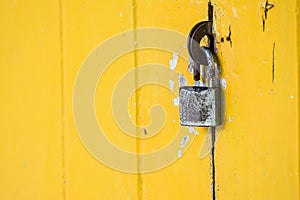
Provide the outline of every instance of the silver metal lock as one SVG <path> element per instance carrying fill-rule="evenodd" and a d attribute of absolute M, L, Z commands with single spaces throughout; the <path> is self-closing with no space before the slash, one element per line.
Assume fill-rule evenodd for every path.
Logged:
<path fill-rule="evenodd" d="M 184 86 L 179 88 L 179 95 L 180 117 L 180 124 L 184 126 L 212 127 L 215 127 L 222 124 L 222 109 L 221 96 L 220 77 L 220 73 L 216 59 L 209 49 L 204 47 L 200 47 L 202 52 L 204 52 L 207 59 L 208 66 L 205 66 L 195 63 L 194 71 L 197 70 L 199 74 L 200 79 L 198 82 L 199 86 Z"/>

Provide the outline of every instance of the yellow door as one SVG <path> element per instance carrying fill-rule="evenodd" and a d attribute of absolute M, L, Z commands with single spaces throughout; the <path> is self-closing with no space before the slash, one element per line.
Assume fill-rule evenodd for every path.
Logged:
<path fill-rule="evenodd" d="M 186 79 L 186 84 L 193 85 L 193 78 L 188 69 L 188 54 L 186 48 L 186 37 L 195 23 L 207 20 L 207 1 L 193 0 L 145 1 L 140 0 L 122 1 L 70 1 L 66 0 L 52 1 L 11 1 L 5 0 L 0 3 L 1 18 L 0 45 L 1 112 L 0 117 L 0 200 L 59 199 L 69 200 L 101 199 L 212 199 L 212 189 L 211 158 L 207 147 L 206 128 L 182 128 L 179 123 L 178 92 L 179 85 Z M 219 131 L 215 150 L 216 184 L 216 199 L 230 200 L 235 199 L 299 199 L 299 45 L 299 0 L 216 1 L 212 3 L 214 10 L 214 21 L 213 30 L 216 37 L 216 53 L 222 68 L 222 81 L 226 98 L 225 126 Z"/>

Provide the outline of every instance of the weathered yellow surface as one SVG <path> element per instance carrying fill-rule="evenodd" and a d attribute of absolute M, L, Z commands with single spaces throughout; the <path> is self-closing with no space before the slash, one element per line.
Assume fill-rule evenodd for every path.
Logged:
<path fill-rule="evenodd" d="M 0 1 L 0 22 L 1 26 L 0 37 L 0 88 L 1 93 L 0 136 L 0 199 L 6 200 L 19 199 L 62 199 L 63 189 L 62 144 L 61 82 L 60 59 L 60 46 L 59 5 L 57 1 Z"/>
<path fill-rule="evenodd" d="M 65 76 L 64 82 L 65 90 L 66 114 L 65 144 L 66 174 L 67 183 L 66 186 L 66 199 L 137 199 L 137 175 L 121 173 L 107 167 L 101 164 L 88 153 L 80 141 L 74 123 L 72 108 L 72 98 L 75 80 L 80 66 L 92 50 L 99 44 L 113 35 L 126 30 L 132 29 L 132 5 L 131 1 L 116 2 L 112 1 L 63 1 L 62 7 L 63 33 L 64 55 L 63 53 Z M 121 144 L 123 148 L 128 148 L 135 151 L 135 140 L 125 140 L 123 135 L 114 124 L 111 114 L 111 110 L 108 110 L 110 102 L 106 101 L 110 99 L 112 87 L 116 84 L 118 77 L 133 67 L 133 58 L 125 58 L 119 62 L 113 64 L 103 77 L 104 87 L 102 87 L 101 80 L 98 86 L 97 94 L 105 98 L 98 99 L 96 95 L 95 105 L 101 107 L 96 110 L 100 121 L 103 125 L 104 131 L 108 130 L 112 139 L 116 139 L 116 145 Z M 114 137 L 115 133 L 121 137 Z M 135 84 L 133 79 L 131 84 Z"/>
<path fill-rule="evenodd" d="M 116 171 L 102 164 L 89 153 L 80 140 L 75 126 L 72 108 L 72 98 L 76 77 L 82 64 L 89 54 L 97 45 L 118 33 L 135 28 L 152 27 L 167 28 L 187 35 L 193 25 L 207 19 L 207 2 L 194 0 L 170 1 L 78 1 L 63 0 L 59 1 L 2 1 L 0 5 L 1 16 L 0 47 L 1 112 L 0 117 L 0 199 L 143 199 L 211 199 L 211 189 L 210 160 L 209 155 L 199 160 L 199 152 L 205 139 L 206 129 L 198 128 L 199 135 L 195 136 L 186 129 L 184 134 L 189 135 L 191 147 L 173 164 L 155 172 L 143 174 L 132 174 Z M 217 199 L 299 199 L 299 25 L 299 2 L 292 0 L 286 1 L 280 0 L 268 1 L 275 6 L 268 11 L 263 32 L 263 22 L 265 1 L 246 2 L 242 1 L 217 1 L 212 1 L 214 6 L 214 29 L 217 40 L 217 54 L 223 70 L 222 76 L 226 81 L 226 123 L 216 146 L 216 169 Z M 133 153 L 147 153 L 159 150 L 169 144 L 175 136 L 180 127 L 178 109 L 173 102 L 176 95 L 166 86 L 151 84 L 139 88 L 124 102 L 124 106 L 128 107 L 132 122 L 145 126 L 163 118 L 161 114 L 150 115 L 151 105 L 160 104 L 165 110 L 165 124 L 156 136 L 145 139 L 136 139 L 125 134 L 117 125 L 109 106 L 120 102 L 111 102 L 115 87 L 123 76 L 131 70 L 136 69 L 135 78 L 127 82 L 128 86 L 136 86 L 141 80 L 149 78 L 147 74 L 137 70 L 142 64 L 157 63 L 168 68 L 174 52 L 169 52 L 156 49 L 143 49 L 129 53 L 115 60 L 105 72 L 98 84 L 95 97 L 95 107 L 97 118 L 109 140 L 118 147 Z M 192 76 L 187 70 L 187 61 L 180 56 L 176 67 L 177 73 L 185 76 L 192 85 Z M 178 89 L 178 77 L 156 75 L 162 80 L 167 81 L 172 80 Z M 133 47 L 138 47 L 141 41 L 133 37 L 132 42 Z M 137 129 L 138 136 L 146 133 Z M 138 164 L 142 166 L 143 161 L 138 158 Z M 161 39 L 156 35 L 152 35 L 156 40 Z"/>
<path fill-rule="evenodd" d="M 216 15 L 220 36 L 227 36 L 228 28 L 231 24 L 231 30 L 232 48 L 229 43 L 219 44 L 219 53 L 224 71 L 223 75 L 227 83 L 226 97 L 227 103 L 227 123 L 217 146 L 216 160 L 217 169 L 218 199 L 299 199 L 299 167 L 298 163 L 299 125 L 299 88 L 298 84 L 299 76 L 299 61 L 297 57 L 297 34 L 296 19 L 297 9 L 295 1 L 280 1 L 268 2 L 274 4 L 274 8 L 268 11 L 268 16 L 266 21 L 265 32 L 262 31 L 262 11 L 260 3 L 248 3 L 236 1 L 225 3 L 218 3 L 221 11 Z M 272 82 L 272 65 L 274 65 L 274 79 Z"/>
<path fill-rule="evenodd" d="M 182 155 L 184 156 L 169 167 L 156 172 L 140 176 L 139 195 L 140 199 L 211 199 L 210 160 L 208 156 L 199 161 L 198 155 L 203 141 L 205 137 L 205 132 L 204 128 L 196 138 L 188 152 Z M 207 5 L 203 2 L 175 1 L 171 3 L 168 1 L 136 1 L 136 27 L 157 27 L 170 29 L 181 32 L 187 35 L 193 25 L 199 21 L 207 19 Z M 179 129 L 179 118 L 178 107 L 174 107 L 173 98 L 177 97 L 172 95 L 169 88 L 164 88 L 154 85 L 153 86 L 143 87 L 137 90 L 139 106 L 138 116 L 144 117 L 137 121 L 141 124 L 145 124 L 149 123 L 149 119 L 148 114 L 151 104 L 158 104 L 162 105 L 166 112 L 166 116 L 167 120 L 164 129 L 155 137 L 145 141 L 140 139 L 139 152 L 147 152 L 153 149 L 159 149 L 163 145 L 167 145 L 172 139 Z M 137 66 L 149 63 L 160 63 L 169 67 L 169 62 L 172 58 L 172 52 L 166 52 L 155 50 L 143 50 L 137 52 Z M 187 70 L 187 61 L 179 57 L 176 69 L 178 72 L 178 76 L 175 80 L 167 76 L 164 78 L 172 80 L 177 87 L 179 74 L 183 74 L 192 85 L 192 76 Z M 147 78 L 147 74 L 143 75 L 137 74 L 139 79 Z M 186 128 L 186 133 L 191 139 L 193 134 L 189 133 Z M 152 120 L 158 120 L 156 117 Z M 158 35 L 157 40 L 160 39 Z"/>

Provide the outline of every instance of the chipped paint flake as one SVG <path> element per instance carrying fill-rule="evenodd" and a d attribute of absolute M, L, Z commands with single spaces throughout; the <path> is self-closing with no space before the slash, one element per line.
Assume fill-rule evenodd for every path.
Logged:
<path fill-rule="evenodd" d="M 229 116 L 228 117 L 228 123 L 231 123 L 233 121 L 233 117 Z"/>
<path fill-rule="evenodd" d="M 169 87 L 171 92 L 173 92 L 174 86 L 174 81 L 173 80 L 169 80 Z"/>
<path fill-rule="evenodd" d="M 199 131 L 198 133 L 194 128 L 195 127 L 188 127 L 189 132 L 195 134 L 195 135 L 199 135 Z"/>
<path fill-rule="evenodd" d="M 238 19 L 238 15 L 236 9 L 237 8 L 232 8 L 232 9 L 234 16 L 235 19 Z"/>
<path fill-rule="evenodd" d="M 217 30 L 217 24 L 215 22 L 213 25 L 213 31 L 216 35 L 218 38 L 220 36 L 219 32 Z"/>
<path fill-rule="evenodd" d="M 177 154 L 178 158 L 182 157 L 182 150 L 178 150 Z"/>
<path fill-rule="evenodd" d="M 173 55 L 172 59 L 169 61 L 170 69 L 173 70 L 176 68 L 178 60 L 178 53 L 174 52 Z"/>
<path fill-rule="evenodd" d="M 190 0 L 189 5 L 189 6 L 193 4 L 200 5 L 198 4 L 204 3 L 202 1 L 198 0 Z"/>
<path fill-rule="evenodd" d="M 181 141 L 181 148 L 184 148 L 186 144 L 189 139 L 189 136 L 187 135 L 183 137 Z"/>
<path fill-rule="evenodd" d="M 190 58 L 189 57 L 188 64 L 188 72 L 191 74 L 195 73 L 194 72 L 193 62 L 195 62 Z"/>
<path fill-rule="evenodd" d="M 180 87 L 188 85 L 187 84 L 186 79 L 184 75 L 181 74 L 179 77 L 179 78 L 178 82 Z"/>
<path fill-rule="evenodd" d="M 123 14 L 121 10 L 120 15 L 120 17 L 123 17 Z"/>
<path fill-rule="evenodd" d="M 179 98 L 180 97 L 176 98 L 173 99 L 174 105 L 175 106 L 177 107 L 179 104 Z"/>
<path fill-rule="evenodd" d="M 221 79 L 220 81 L 223 88 L 224 89 L 228 88 L 227 87 L 227 83 L 225 79 Z"/>

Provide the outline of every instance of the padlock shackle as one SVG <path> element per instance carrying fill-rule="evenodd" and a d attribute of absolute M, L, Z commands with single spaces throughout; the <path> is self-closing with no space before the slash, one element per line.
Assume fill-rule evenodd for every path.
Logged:
<path fill-rule="evenodd" d="M 213 46 L 213 41 L 212 26 L 213 22 L 211 21 L 203 21 L 198 23 L 191 29 L 191 30 L 188 36 L 187 44 L 187 48 L 190 56 L 191 56 L 192 60 L 196 62 L 197 63 L 195 64 L 208 66 L 209 62 L 207 56 L 207 55 L 203 47 L 200 47 L 200 43 L 201 39 L 205 36 L 208 36 L 210 46 Z"/>

